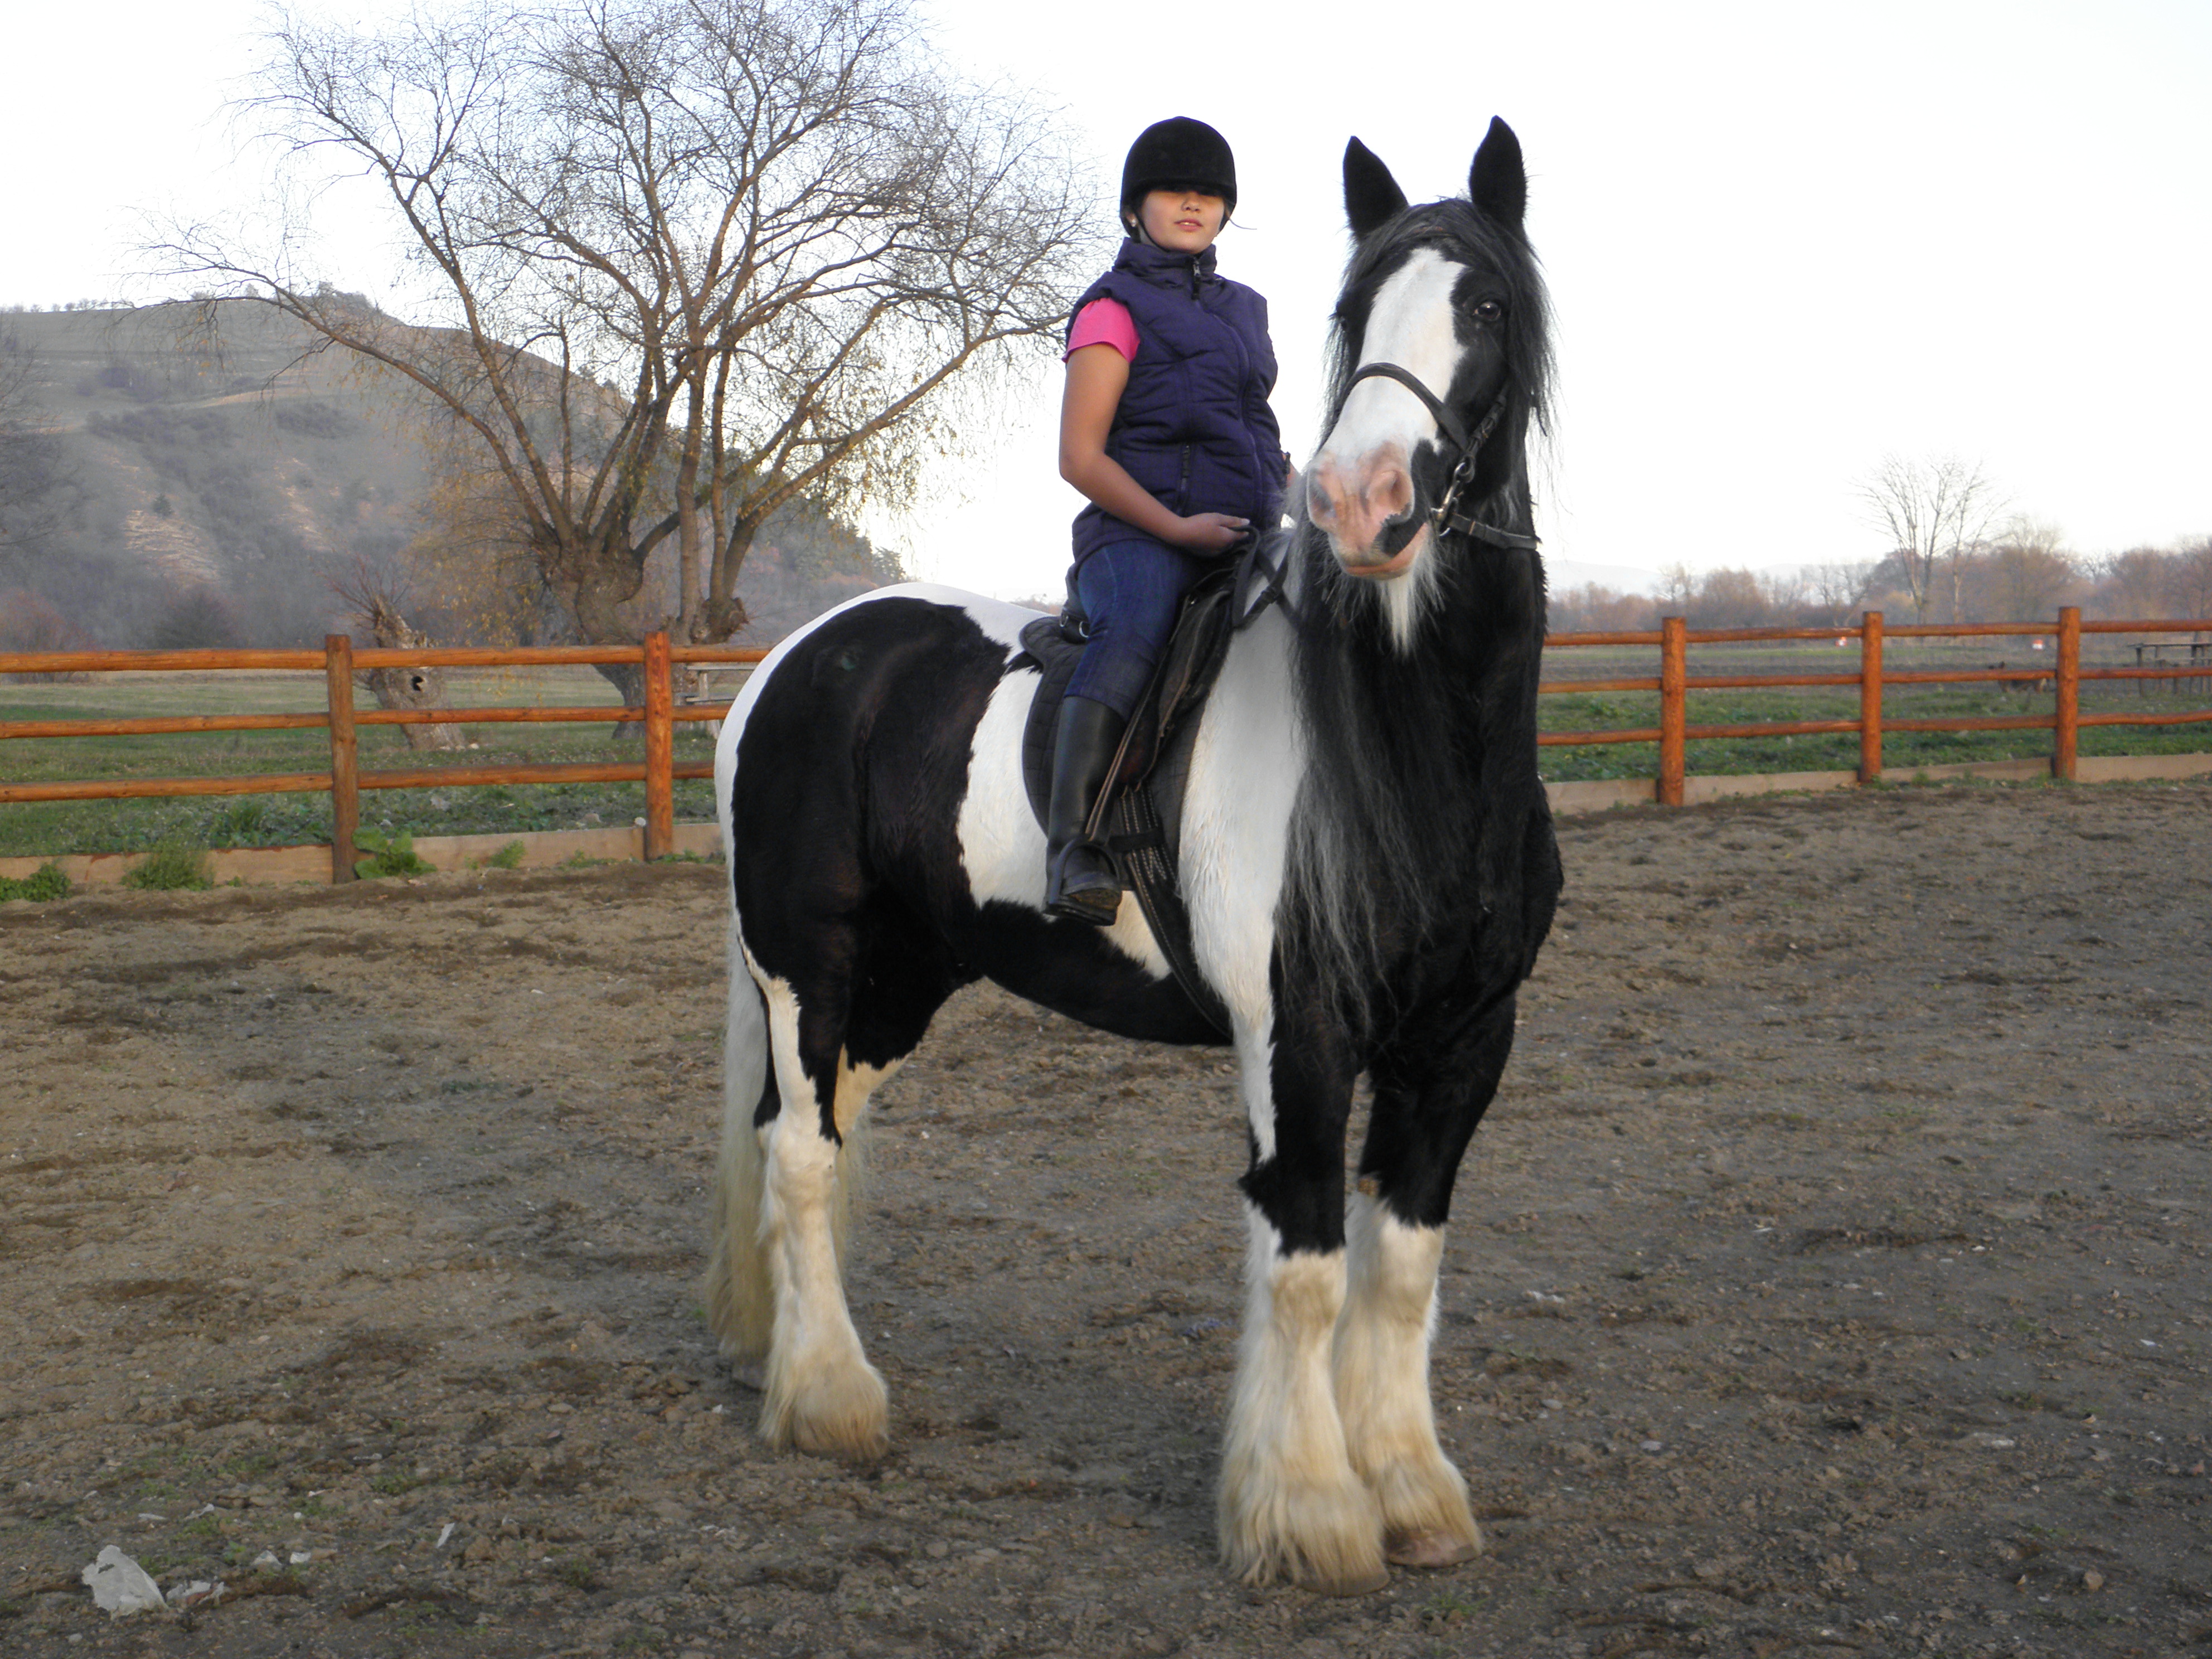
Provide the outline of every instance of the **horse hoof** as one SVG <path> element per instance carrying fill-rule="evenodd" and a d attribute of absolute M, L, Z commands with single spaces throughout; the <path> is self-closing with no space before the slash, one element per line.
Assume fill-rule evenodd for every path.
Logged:
<path fill-rule="evenodd" d="M 1425 1569 L 1436 1569 L 1460 1565 L 1480 1555 L 1480 1541 L 1441 1531 L 1393 1535 L 1386 1544 L 1385 1559 L 1394 1565 Z"/>

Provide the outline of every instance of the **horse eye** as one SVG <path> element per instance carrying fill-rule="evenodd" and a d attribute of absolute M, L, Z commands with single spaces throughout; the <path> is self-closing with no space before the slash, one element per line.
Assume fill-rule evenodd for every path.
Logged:
<path fill-rule="evenodd" d="M 1496 322 L 1502 319 L 1504 309 L 1501 304 L 1495 300 L 1486 299 L 1479 302 L 1474 308 L 1474 313 L 1479 319 L 1485 322 Z"/>

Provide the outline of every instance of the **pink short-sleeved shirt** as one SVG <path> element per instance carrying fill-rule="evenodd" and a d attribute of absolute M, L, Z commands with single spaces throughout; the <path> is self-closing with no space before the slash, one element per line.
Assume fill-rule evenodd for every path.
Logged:
<path fill-rule="evenodd" d="M 1091 344 L 1110 344 L 1128 361 L 1133 362 L 1139 341 L 1131 313 L 1124 304 L 1109 297 L 1102 297 L 1085 307 L 1076 316 L 1064 358 Z"/>

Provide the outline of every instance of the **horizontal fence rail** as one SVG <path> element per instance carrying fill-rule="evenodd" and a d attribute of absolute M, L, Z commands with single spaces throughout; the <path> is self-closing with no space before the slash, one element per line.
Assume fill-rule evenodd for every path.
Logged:
<path fill-rule="evenodd" d="M 2191 659 L 2130 667 L 2083 667 L 2080 653 L 2084 635 L 2199 635 L 2212 630 L 2212 620 L 2083 621 L 2077 607 L 2066 607 L 2055 622 L 1887 625 L 1881 611 L 1867 611 L 1856 627 L 1692 629 L 1680 617 L 1664 618 L 1659 630 L 1561 633 L 1546 640 L 1547 653 L 1593 647 L 1657 647 L 1658 674 L 1583 680 L 1546 679 L 1539 689 L 1546 695 L 1620 691 L 1658 692 L 1661 723 L 1656 727 L 1539 734 L 1540 745 L 1565 746 L 1657 743 L 1660 751 L 1656 799 L 1675 806 L 1683 803 L 1687 743 L 1693 740 L 1858 733 L 1860 781 L 1876 782 L 1881 775 L 1883 732 L 1955 732 L 2044 729 L 2052 731 L 2051 775 L 2069 781 L 2076 775 L 2078 733 L 2084 726 L 2158 726 L 2212 722 L 2212 708 L 2186 713 L 2081 713 L 2079 687 L 2085 681 L 2212 681 L 2212 643 L 2190 641 Z M 1860 712 L 1857 719 L 1692 725 L 1686 720 L 1687 693 L 1696 690 L 1838 687 L 1860 687 Z M 1690 675 L 1686 651 L 1694 644 L 1844 641 L 1860 643 L 1857 672 Z M 1882 694 L 1889 686 L 1989 683 L 2043 687 L 2046 682 L 2056 700 L 2051 714 L 1886 718 Z M 1884 672 L 1884 644 L 1888 640 L 2054 636 L 2057 646 L 2051 665 Z"/>
<path fill-rule="evenodd" d="M 329 635 L 322 649 L 0 653 L 0 677 L 122 672 L 322 671 L 325 707 L 320 711 L 0 721 L 0 740 L 328 729 L 331 761 L 327 771 L 10 783 L 0 770 L 0 803 L 327 792 L 332 798 L 331 880 L 353 880 L 362 790 L 586 782 L 643 782 L 647 791 L 645 855 L 658 858 L 673 850 L 673 782 L 712 776 L 712 763 L 674 761 L 674 726 L 724 718 L 728 702 L 674 702 L 676 664 L 736 667 L 761 662 L 766 648 L 677 645 L 659 632 L 638 644 L 570 647 L 355 648 L 349 635 Z M 2081 713 L 2078 699 L 2083 681 L 2212 683 L 2212 641 L 2138 644 L 2136 667 L 2083 667 L 2084 635 L 2208 635 L 2212 621 L 2086 621 L 2070 606 L 2053 622 L 1888 626 L 1879 611 L 1841 628 L 1690 629 L 1682 617 L 1666 617 L 1658 630 L 1559 633 L 1545 642 L 1551 655 L 1587 647 L 1656 647 L 1657 673 L 1543 680 L 1542 694 L 1658 693 L 1656 726 L 1540 733 L 1543 746 L 1657 744 L 1656 799 L 1668 805 L 1683 803 L 1687 743 L 1707 739 L 1857 734 L 1861 782 L 1880 780 L 1885 733 L 2050 730 L 2053 776 L 2073 779 L 2079 731 L 2103 726 L 2165 726 L 2212 722 L 2212 708 L 2180 713 Z M 562 722 L 641 723 L 645 752 L 638 761 L 361 769 L 356 749 L 362 726 Z M 356 672 L 405 668 L 626 667 L 639 668 L 643 705 L 359 710 L 353 706 Z M 1692 725 L 1686 716 L 1693 691 L 1854 687 L 1860 692 L 1857 717 Z M 1884 714 L 1886 688 L 1981 682 L 2049 690 L 2055 701 L 2049 714 L 1895 718 Z M 1855 641 L 1859 649 L 1856 672 L 1691 674 L 1687 659 L 1692 645 Z M 2052 636 L 2057 647 L 2048 666 L 1885 670 L 1884 647 L 1891 640 Z M 2162 654 L 2187 649 L 2186 663 Z"/>
<path fill-rule="evenodd" d="M 672 672 L 676 663 L 738 666 L 758 663 L 766 648 L 672 645 L 665 633 L 654 633 L 640 644 L 574 647 L 355 648 L 349 635 L 329 635 L 323 650 L 220 650 L 0 653 L 0 677 L 126 672 L 322 671 L 326 708 L 319 712 L 135 717 L 102 720 L 0 721 L 0 740 L 327 728 L 331 761 L 328 771 L 25 783 L 0 781 L 0 803 L 318 793 L 332 796 L 331 879 L 354 880 L 362 790 L 584 782 L 642 782 L 647 788 L 645 856 L 661 857 L 674 850 L 674 781 L 712 777 L 713 763 L 675 762 L 672 729 L 679 722 L 718 720 L 728 714 L 729 702 L 675 705 Z M 580 722 L 641 724 L 645 753 L 639 761 L 360 769 L 356 731 L 368 726 Z M 355 710 L 355 674 L 380 669 L 630 665 L 641 669 L 643 705 Z"/>

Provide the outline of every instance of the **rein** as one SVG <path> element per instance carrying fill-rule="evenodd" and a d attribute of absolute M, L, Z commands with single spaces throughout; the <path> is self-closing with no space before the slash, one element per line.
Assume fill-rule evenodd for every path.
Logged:
<path fill-rule="evenodd" d="M 1430 412 L 1440 432 L 1458 447 L 1460 453 L 1444 494 L 1430 516 L 1435 533 L 1466 536 L 1504 549 L 1533 552 L 1540 547 L 1539 538 L 1496 528 L 1476 520 L 1473 505 L 1462 507 L 1460 501 L 1471 485 L 1480 450 L 1496 428 L 1507 406 L 1508 389 L 1504 386 L 1471 434 L 1459 417 L 1413 374 L 1396 364 L 1378 361 L 1360 366 L 1352 374 L 1346 388 L 1365 378 L 1385 378 L 1400 384 L 1416 395 Z"/>

